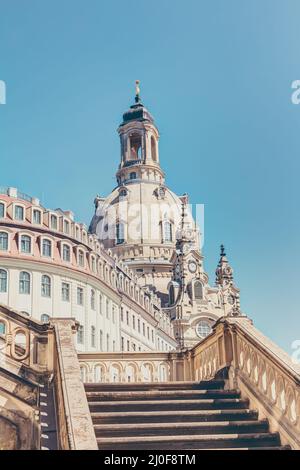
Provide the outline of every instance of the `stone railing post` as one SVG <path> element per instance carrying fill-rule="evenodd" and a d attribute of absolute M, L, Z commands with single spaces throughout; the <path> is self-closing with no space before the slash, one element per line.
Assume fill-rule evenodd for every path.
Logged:
<path fill-rule="evenodd" d="M 56 347 L 55 350 L 56 356 L 54 373 L 56 386 L 57 407 L 57 411 L 61 420 L 59 428 L 61 442 L 67 443 L 71 450 L 97 450 L 97 443 L 86 396 L 83 384 L 80 377 L 80 368 L 77 353 L 75 349 L 73 334 L 76 330 L 76 324 L 74 319 L 51 319 L 51 326 L 54 326 Z"/>

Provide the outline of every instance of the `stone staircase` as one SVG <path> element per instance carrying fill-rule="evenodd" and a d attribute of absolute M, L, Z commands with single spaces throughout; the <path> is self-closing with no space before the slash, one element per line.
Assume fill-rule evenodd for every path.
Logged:
<path fill-rule="evenodd" d="M 135 383 L 93 383 L 85 384 L 85 388 L 99 449 L 108 450 L 151 450 L 238 449 L 257 449 L 284 450 L 290 447 L 281 445 L 279 433 L 270 433 L 267 419 L 259 420 L 257 411 L 249 409 L 249 400 L 241 398 L 239 390 L 224 390 L 225 380 L 217 380 L 195 382 Z"/>

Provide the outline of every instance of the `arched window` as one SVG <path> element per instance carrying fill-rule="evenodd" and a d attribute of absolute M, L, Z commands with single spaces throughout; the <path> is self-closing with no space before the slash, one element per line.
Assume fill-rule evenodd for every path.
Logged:
<path fill-rule="evenodd" d="M 77 333 L 77 341 L 79 344 L 83 344 L 84 342 L 84 329 L 83 325 L 79 325 L 79 327 Z"/>
<path fill-rule="evenodd" d="M 125 239 L 125 235 L 124 224 L 121 222 L 116 225 L 116 243 L 119 244 L 124 243 Z"/>
<path fill-rule="evenodd" d="M 142 158 L 142 136 L 139 134 L 132 134 L 134 135 L 130 136 L 130 159 L 133 160 L 137 160 Z"/>
<path fill-rule="evenodd" d="M 126 189 L 122 189 L 119 193 L 119 197 L 121 200 L 127 197 L 127 191 Z"/>
<path fill-rule="evenodd" d="M 20 274 L 19 279 L 19 293 L 22 294 L 30 294 L 30 274 L 27 272 L 22 271 Z"/>
<path fill-rule="evenodd" d="M 33 212 L 33 223 L 40 225 L 41 223 L 41 211 L 37 209 L 34 209 Z"/>
<path fill-rule="evenodd" d="M 0 321 L 0 335 L 5 335 L 6 331 L 6 324 L 2 321 Z"/>
<path fill-rule="evenodd" d="M 52 255 L 52 243 L 51 241 L 47 239 L 43 239 L 42 244 L 42 255 L 46 257 L 51 257 Z"/>
<path fill-rule="evenodd" d="M 172 224 L 167 220 L 166 219 L 163 223 L 163 238 L 165 242 L 172 242 Z"/>
<path fill-rule="evenodd" d="M 174 287 L 172 284 L 169 289 L 169 303 L 170 305 L 174 305 L 175 301 L 175 292 Z"/>
<path fill-rule="evenodd" d="M 31 253 L 31 237 L 27 235 L 22 235 L 21 238 L 21 252 L 24 253 Z"/>
<path fill-rule="evenodd" d="M 7 271 L 0 269 L 0 293 L 6 293 L 7 291 Z"/>
<path fill-rule="evenodd" d="M 42 276 L 41 289 L 41 295 L 44 297 L 51 297 L 51 279 L 48 275 L 44 275 Z"/>
<path fill-rule="evenodd" d="M 110 347 L 110 338 L 108 333 L 106 336 L 106 350 L 109 351 Z"/>
<path fill-rule="evenodd" d="M 84 267 L 84 252 L 81 250 L 79 250 L 78 253 L 78 262 L 79 266 Z"/>
<path fill-rule="evenodd" d="M 4 218 L 5 214 L 5 207 L 4 203 L 0 203 L 0 218 Z"/>
<path fill-rule="evenodd" d="M 156 142 L 154 136 L 151 136 L 151 152 L 152 160 L 156 162 L 157 160 L 157 159 Z"/>
<path fill-rule="evenodd" d="M 3 251 L 7 251 L 8 249 L 8 234 L 5 232 L 0 232 L 0 250 Z"/>
<path fill-rule="evenodd" d="M 63 260 L 67 262 L 70 262 L 71 258 L 71 253 L 70 246 L 65 244 L 63 246 Z"/>
<path fill-rule="evenodd" d="M 101 353 L 103 350 L 103 332 L 104 331 L 100 330 L 99 343 L 99 347 Z"/>
<path fill-rule="evenodd" d="M 56 230 L 57 230 L 57 217 L 55 215 L 51 215 L 50 222 L 51 229 Z"/>
<path fill-rule="evenodd" d="M 91 309 L 94 310 L 95 310 L 95 292 L 92 288 L 91 293 Z"/>
<path fill-rule="evenodd" d="M 91 329 L 91 345 L 93 348 L 96 347 L 96 330 L 95 326 L 92 326 Z"/>
<path fill-rule="evenodd" d="M 47 314 L 42 314 L 41 317 L 41 322 L 44 323 L 48 323 L 50 318 L 51 317 Z"/>
<path fill-rule="evenodd" d="M 24 219 L 24 210 L 23 206 L 16 205 L 15 207 L 14 214 L 14 218 L 17 220 L 23 221 Z"/>
<path fill-rule="evenodd" d="M 130 180 L 133 180 L 137 178 L 136 172 L 131 172 L 129 176 Z"/>
<path fill-rule="evenodd" d="M 194 297 L 196 300 L 200 300 L 203 299 L 203 287 L 201 282 L 200 281 L 196 281 L 194 284 Z"/>
<path fill-rule="evenodd" d="M 196 331 L 197 333 L 200 338 L 204 338 L 210 334 L 212 330 L 211 325 L 208 321 L 204 320 L 202 320 L 197 324 Z"/>

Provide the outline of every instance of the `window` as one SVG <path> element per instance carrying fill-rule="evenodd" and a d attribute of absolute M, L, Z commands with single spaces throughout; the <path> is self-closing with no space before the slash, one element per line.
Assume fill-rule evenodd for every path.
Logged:
<path fill-rule="evenodd" d="M 149 325 L 147 328 L 147 338 L 150 339 L 150 334 Z"/>
<path fill-rule="evenodd" d="M 42 211 L 35 209 L 33 211 L 33 223 L 37 224 L 41 224 L 41 212 Z"/>
<path fill-rule="evenodd" d="M 156 146 L 156 142 L 154 136 L 151 136 L 151 154 L 152 160 L 156 162 L 157 161 Z"/>
<path fill-rule="evenodd" d="M 113 342 L 113 346 L 112 344 L 113 352 L 115 352 L 116 348 L 116 343 L 114 339 Z"/>
<path fill-rule="evenodd" d="M 129 176 L 130 178 L 130 180 L 136 179 L 137 177 L 136 172 L 131 172 Z"/>
<path fill-rule="evenodd" d="M 174 305 L 175 301 L 175 294 L 174 285 L 171 284 L 169 290 L 169 305 Z"/>
<path fill-rule="evenodd" d="M 91 268 L 92 272 L 96 272 L 96 266 L 95 259 L 93 256 L 91 259 Z"/>
<path fill-rule="evenodd" d="M 16 205 L 15 208 L 14 214 L 14 218 L 17 220 L 23 221 L 24 219 L 24 208 L 22 206 Z"/>
<path fill-rule="evenodd" d="M 194 284 L 194 295 L 195 299 L 202 299 L 203 297 L 203 287 L 201 282 L 200 281 L 196 281 Z"/>
<path fill-rule="evenodd" d="M 27 235 L 22 235 L 21 238 L 21 252 L 24 253 L 31 253 L 31 237 Z"/>
<path fill-rule="evenodd" d="M 119 193 L 120 200 L 121 199 L 122 199 L 126 198 L 127 194 L 127 190 L 126 189 L 122 189 Z"/>
<path fill-rule="evenodd" d="M 48 323 L 50 318 L 51 317 L 47 314 L 42 314 L 41 317 L 41 322 L 44 323 Z"/>
<path fill-rule="evenodd" d="M 140 334 L 140 319 L 138 319 L 138 331 Z"/>
<path fill-rule="evenodd" d="M 129 313 L 127 310 L 126 315 L 126 324 L 129 325 Z"/>
<path fill-rule="evenodd" d="M 122 335 L 121 340 L 121 351 L 124 351 L 124 338 Z"/>
<path fill-rule="evenodd" d="M 70 285 L 67 283 L 63 282 L 62 285 L 62 300 L 68 302 L 70 301 Z"/>
<path fill-rule="evenodd" d="M 122 306 L 121 308 L 120 316 L 122 323 L 124 320 L 124 310 Z"/>
<path fill-rule="evenodd" d="M 0 321 L 0 335 L 5 335 L 6 331 L 6 326 L 4 322 L 2 321 Z"/>
<path fill-rule="evenodd" d="M 96 334 L 96 330 L 94 326 L 92 326 L 91 329 L 91 345 L 94 349 L 96 345 L 96 337 L 95 339 Z"/>
<path fill-rule="evenodd" d="M 115 323 L 115 307 L 113 304 L 112 309 L 112 322 Z"/>
<path fill-rule="evenodd" d="M 104 331 L 100 330 L 99 343 L 99 348 L 102 353 L 103 350 L 103 332 Z"/>
<path fill-rule="evenodd" d="M 106 337 L 106 350 L 109 351 L 110 345 L 110 341 L 109 334 L 107 334 Z"/>
<path fill-rule="evenodd" d="M 153 343 L 154 341 L 154 330 L 151 331 L 151 337 Z"/>
<path fill-rule="evenodd" d="M 209 322 L 205 320 L 201 320 L 197 325 L 196 330 L 197 333 L 200 338 L 204 338 L 210 334 L 212 330 L 211 326 Z"/>
<path fill-rule="evenodd" d="M 84 267 L 84 252 L 81 250 L 79 250 L 78 255 L 78 262 L 79 266 Z"/>
<path fill-rule="evenodd" d="M 172 224 L 168 221 L 164 221 L 163 224 L 163 238 L 165 242 L 172 242 Z"/>
<path fill-rule="evenodd" d="M 136 344 L 134 343 L 133 342 L 132 347 L 133 351 L 136 351 Z"/>
<path fill-rule="evenodd" d="M 134 330 L 135 328 L 135 317 L 133 314 L 132 319 L 132 326 Z"/>
<path fill-rule="evenodd" d="M 91 309 L 94 310 L 95 310 L 95 292 L 92 288 L 91 293 Z"/>
<path fill-rule="evenodd" d="M 145 337 L 145 323 L 143 323 L 143 334 Z"/>
<path fill-rule="evenodd" d="M 51 297 L 51 280 L 49 276 L 48 275 L 44 275 L 42 276 L 41 291 L 41 295 L 44 297 Z"/>
<path fill-rule="evenodd" d="M 118 223 L 116 226 L 116 243 L 119 244 L 124 243 L 125 239 L 124 232 L 124 224 L 122 223 Z"/>
<path fill-rule="evenodd" d="M 52 255 L 52 243 L 51 241 L 47 239 L 43 239 L 42 244 L 42 255 L 46 257 L 51 257 Z"/>
<path fill-rule="evenodd" d="M 0 250 L 3 251 L 7 251 L 8 249 L 8 234 L 5 232 L 0 232 Z"/>
<path fill-rule="evenodd" d="M 84 293 L 83 288 L 79 287 L 77 287 L 77 305 L 83 306 L 84 302 Z"/>
<path fill-rule="evenodd" d="M 109 302 L 110 301 L 106 300 L 106 318 L 109 319 Z"/>
<path fill-rule="evenodd" d="M 127 351 L 130 351 L 130 342 L 131 341 L 127 340 Z"/>
<path fill-rule="evenodd" d="M 100 295 L 99 298 L 99 311 L 100 315 L 103 315 L 103 306 L 102 301 L 103 303 L 102 295 Z"/>
<path fill-rule="evenodd" d="M 4 218 L 5 214 L 5 207 L 4 203 L 0 203 L 0 218 Z"/>
<path fill-rule="evenodd" d="M 7 271 L 0 269 L 0 293 L 6 293 L 7 291 Z"/>
<path fill-rule="evenodd" d="M 69 234 L 70 228 L 70 223 L 66 220 L 64 220 L 64 233 Z"/>
<path fill-rule="evenodd" d="M 67 262 L 70 262 L 71 258 L 71 253 L 70 246 L 65 244 L 63 246 L 63 260 Z"/>
<path fill-rule="evenodd" d="M 57 230 L 57 217 L 55 215 L 51 215 L 50 219 L 50 223 L 51 229 L 56 230 Z"/>
<path fill-rule="evenodd" d="M 83 325 L 79 325 L 79 326 L 77 334 L 77 341 L 79 344 L 83 344 L 84 342 L 84 329 Z"/>
<path fill-rule="evenodd" d="M 19 279 L 19 293 L 22 294 L 30 294 L 30 274 L 27 272 L 22 271 L 20 274 Z"/>

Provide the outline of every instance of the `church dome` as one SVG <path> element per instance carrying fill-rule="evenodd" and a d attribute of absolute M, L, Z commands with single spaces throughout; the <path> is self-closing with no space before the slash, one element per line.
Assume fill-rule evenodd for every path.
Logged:
<path fill-rule="evenodd" d="M 182 209 L 183 205 L 187 207 L 187 196 L 178 196 L 165 185 L 164 173 L 160 166 L 158 145 L 159 133 L 153 118 L 149 112 L 141 103 L 138 88 L 135 103 L 123 116 L 123 121 L 118 130 L 121 146 L 121 161 L 116 175 L 117 179 L 117 187 L 105 198 L 96 197 L 95 202 L 95 214 L 90 226 L 90 232 L 96 233 L 105 248 L 109 249 L 133 269 L 145 285 L 154 286 L 158 294 L 167 295 L 167 286 L 172 276 L 173 268 L 171 260 L 176 244 L 176 233 L 182 222 Z M 190 210 L 185 210 L 185 226 L 189 227 L 196 239 L 199 247 L 198 234 Z"/>

